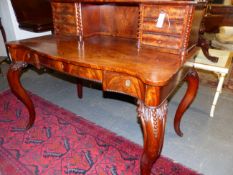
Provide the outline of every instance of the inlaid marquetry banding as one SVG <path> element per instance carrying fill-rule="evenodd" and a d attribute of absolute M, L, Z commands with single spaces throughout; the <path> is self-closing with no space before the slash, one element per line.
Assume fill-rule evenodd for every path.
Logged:
<path fill-rule="evenodd" d="M 138 107 L 137 109 L 138 113 L 138 117 L 145 121 L 146 122 L 150 122 L 152 123 L 154 136 L 157 137 L 158 135 L 158 131 L 159 123 L 162 122 L 164 126 L 165 123 L 167 111 L 168 106 L 167 104 L 167 100 L 164 101 L 160 106 L 156 107 L 149 107 L 145 105 L 142 101 L 138 100 Z"/>

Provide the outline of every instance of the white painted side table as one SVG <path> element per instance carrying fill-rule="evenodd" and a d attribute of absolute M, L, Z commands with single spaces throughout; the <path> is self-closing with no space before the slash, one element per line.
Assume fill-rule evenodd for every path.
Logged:
<path fill-rule="evenodd" d="M 210 112 L 210 117 L 213 117 L 216 105 L 223 86 L 224 80 L 229 71 L 233 54 L 232 52 L 223 50 L 209 49 L 209 52 L 211 56 L 215 56 L 219 58 L 218 62 L 216 63 L 212 62 L 206 58 L 203 54 L 201 50 L 199 52 L 194 60 L 191 60 L 185 63 L 188 66 L 193 67 L 197 69 L 200 69 L 213 72 L 217 74 L 218 76 L 218 83 L 216 91 L 212 105 Z"/>

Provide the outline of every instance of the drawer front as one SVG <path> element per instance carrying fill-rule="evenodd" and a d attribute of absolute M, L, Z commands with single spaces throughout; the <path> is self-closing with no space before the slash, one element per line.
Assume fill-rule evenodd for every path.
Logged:
<path fill-rule="evenodd" d="M 94 81 L 98 82 L 102 82 L 102 70 L 98 70 L 84 67 L 77 66 L 73 66 L 68 73 L 71 73 L 71 75 L 74 75 L 81 78 Z"/>
<path fill-rule="evenodd" d="M 59 35 L 72 35 L 77 36 L 78 34 L 76 25 L 64 24 L 62 25 L 60 25 L 56 26 L 56 30 L 55 33 Z"/>
<path fill-rule="evenodd" d="M 66 73 L 71 75 L 74 76 L 89 80 L 100 82 L 102 81 L 102 71 L 100 70 L 93 69 L 70 64 L 65 62 L 49 59 L 46 57 L 45 57 L 37 55 L 36 54 L 37 62 L 32 63 L 35 65 L 37 65 L 37 64 L 45 67 L 53 69 L 57 71 Z"/>
<path fill-rule="evenodd" d="M 56 23 L 63 24 L 77 25 L 76 24 L 76 17 L 73 15 L 68 15 L 70 14 L 64 15 L 60 15 L 59 13 L 55 13 L 54 16 L 54 17 L 56 21 Z"/>
<path fill-rule="evenodd" d="M 39 62 L 40 60 L 40 64 L 46 67 L 62 72 L 64 72 L 73 76 L 74 76 L 89 80 L 100 82 L 102 81 L 102 71 L 100 70 L 93 69 L 79 66 L 75 65 L 74 65 L 60 61 L 52 60 L 45 57 L 40 57 Z"/>
<path fill-rule="evenodd" d="M 142 35 L 144 45 L 145 44 L 159 47 L 163 47 L 165 48 L 178 50 L 182 45 L 182 41 L 181 38 L 177 37 L 179 38 L 172 36 L 162 35 L 150 33 L 144 32 Z"/>
<path fill-rule="evenodd" d="M 64 68 L 64 66 L 62 62 L 60 61 L 53 60 L 46 58 L 48 57 L 38 56 L 40 65 L 41 65 L 45 67 L 53 69 L 58 71 L 63 72 Z"/>
<path fill-rule="evenodd" d="M 154 46 L 159 48 L 163 51 L 171 53 L 180 54 L 184 49 L 185 45 L 185 41 L 189 34 L 187 26 L 189 26 L 192 18 L 192 11 L 190 6 L 184 5 L 140 5 L 140 24 L 139 35 L 140 43 L 142 44 Z"/>
<path fill-rule="evenodd" d="M 53 12 L 61 14 L 69 14 L 71 15 L 75 13 L 75 7 L 73 3 L 58 3 L 52 2 L 54 3 L 50 3 L 52 4 Z"/>
<path fill-rule="evenodd" d="M 28 50 L 24 48 L 10 48 L 12 47 L 8 48 L 9 50 L 10 55 L 11 53 L 12 62 L 22 61 L 33 65 L 39 69 L 40 67 L 39 58 L 37 54 L 30 50 Z"/>
<path fill-rule="evenodd" d="M 144 98 L 144 86 L 142 82 L 136 78 L 134 77 L 123 74 L 112 72 L 106 71 L 105 73 L 104 71 L 103 85 L 103 89 L 109 91 L 117 92 L 125 94 L 142 99 Z"/>
<path fill-rule="evenodd" d="M 178 36 L 182 34 L 183 26 L 183 22 L 181 21 L 176 21 L 178 20 L 168 22 L 166 19 L 165 23 L 164 21 L 163 28 L 160 28 L 156 27 L 157 20 L 156 20 L 153 18 L 144 18 L 143 24 L 142 25 L 143 31 L 159 33 L 169 34 L 178 35 Z"/>
<path fill-rule="evenodd" d="M 144 5 L 144 11 L 143 16 L 145 17 L 158 18 L 159 14 L 162 12 L 166 13 L 167 14 L 169 19 L 171 20 L 174 19 L 178 19 L 182 20 L 185 18 L 183 18 L 185 14 L 186 10 L 185 10 L 184 6 L 180 6 L 164 5 Z"/>

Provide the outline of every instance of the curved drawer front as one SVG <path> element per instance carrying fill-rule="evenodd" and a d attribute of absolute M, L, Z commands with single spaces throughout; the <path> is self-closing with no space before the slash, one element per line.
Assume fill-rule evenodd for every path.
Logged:
<path fill-rule="evenodd" d="M 76 75 L 78 77 L 85 79 L 94 81 L 99 82 L 103 81 L 102 80 L 102 71 L 100 70 L 89 68 L 78 66 L 72 66 L 71 68 L 70 66 L 70 71 L 67 72 L 72 75 Z"/>
<path fill-rule="evenodd" d="M 92 69 L 93 68 L 84 67 L 67 63 L 60 60 L 51 59 L 46 56 L 41 55 L 38 53 L 34 52 L 30 50 L 24 49 L 22 49 L 18 48 L 20 49 L 15 49 L 13 53 L 12 51 L 12 58 L 14 62 L 17 61 L 23 61 L 29 64 L 31 64 L 38 68 L 39 69 L 43 67 L 52 69 L 57 71 L 66 73 L 73 76 L 81 78 L 98 82 L 102 82 L 102 70 Z"/>
<path fill-rule="evenodd" d="M 38 63 L 43 66 L 54 69 L 55 70 L 69 74 L 73 76 L 89 80 L 100 82 L 102 81 L 102 71 L 100 70 L 84 67 L 76 65 L 73 65 L 65 62 L 49 59 L 45 57 L 41 56 L 37 56 L 39 59 Z"/>
<path fill-rule="evenodd" d="M 138 79 L 134 77 L 124 74 L 107 71 L 104 72 L 103 83 L 103 89 L 109 91 L 121 93 L 125 94 L 142 99 L 144 98 L 144 86 L 142 82 Z"/>

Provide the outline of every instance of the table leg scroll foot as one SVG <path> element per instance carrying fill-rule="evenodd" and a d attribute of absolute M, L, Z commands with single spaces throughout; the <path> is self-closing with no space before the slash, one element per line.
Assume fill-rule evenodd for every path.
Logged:
<path fill-rule="evenodd" d="M 140 117 L 142 125 L 144 138 L 144 145 L 143 152 L 140 163 L 141 173 L 141 175 L 150 175 L 153 163 L 156 161 L 160 154 L 162 149 L 163 144 L 165 127 L 167 112 L 167 101 L 163 102 L 160 106 L 156 107 L 148 107 L 144 105 L 144 103 L 139 100 L 138 103 L 138 116 Z"/>
<path fill-rule="evenodd" d="M 219 58 L 214 56 L 211 56 L 209 53 L 209 49 L 211 44 L 206 39 L 200 35 L 198 40 L 198 44 L 201 48 L 203 53 L 207 59 L 215 63 L 217 63 Z"/>
<path fill-rule="evenodd" d="M 195 69 L 190 69 L 190 70 L 186 76 L 185 79 L 187 81 L 188 85 L 187 90 L 184 97 L 183 98 L 177 109 L 175 116 L 174 123 L 174 127 L 176 134 L 182 137 L 183 135 L 183 134 L 180 128 L 180 124 L 183 114 L 189 106 L 193 100 L 196 95 L 198 88 L 199 82 L 199 78 L 197 72 L 196 73 Z"/>
<path fill-rule="evenodd" d="M 26 130 L 27 129 L 31 128 L 34 123 L 35 119 L 35 109 L 32 101 L 26 91 L 23 87 L 20 82 L 20 78 L 22 71 L 23 68 L 27 67 L 27 64 L 24 62 L 16 62 L 12 64 L 11 64 L 8 70 L 7 77 L 9 85 L 11 89 L 11 90 L 16 97 L 18 97 L 19 100 L 24 103 L 27 108 L 29 112 L 29 120 L 26 126 Z"/>

